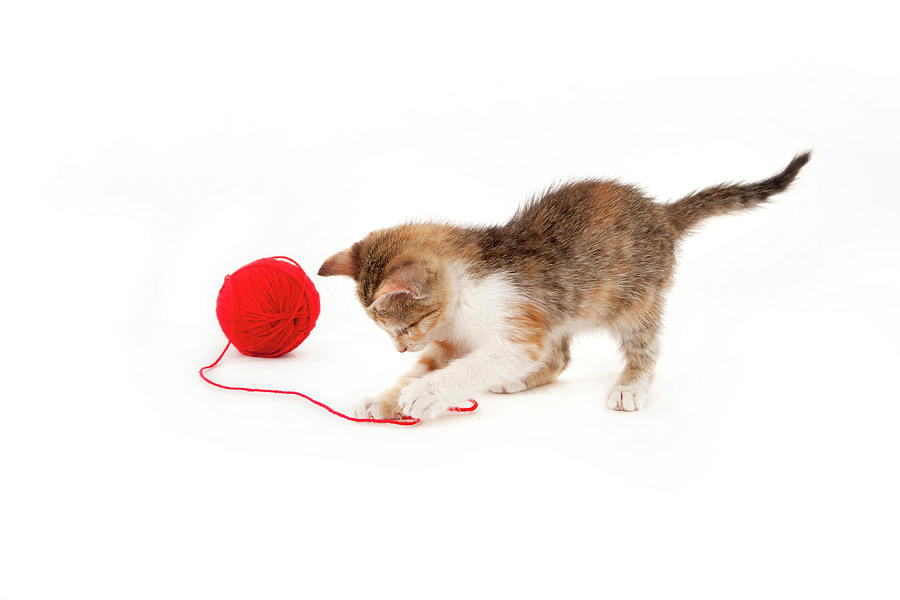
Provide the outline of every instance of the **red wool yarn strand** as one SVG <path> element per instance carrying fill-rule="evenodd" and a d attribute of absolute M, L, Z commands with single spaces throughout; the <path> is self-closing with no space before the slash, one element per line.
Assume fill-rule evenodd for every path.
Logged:
<path fill-rule="evenodd" d="M 417 424 L 419 419 L 408 417 L 393 419 L 356 418 L 340 412 L 300 392 L 283 390 L 229 386 L 210 380 L 204 372 L 217 366 L 232 344 L 244 355 L 263 357 L 277 357 L 292 351 L 309 336 L 320 313 L 319 297 L 314 285 L 297 262 L 287 257 L 278 256 L 256 260 L 227 276 L 218 296 L 216 311 L 220 325 L 229 342 L 215 361 L 199 370 L 202 379 L 213 386 L 228 390 L 293 395 L 301 397 L 340 417 L 354 422 L 385 423 L 408 426 Z M 478 407 L 477 401 L 470 399 L 470 406 L 449 408 L 453 412 L 472 412 Z"/>

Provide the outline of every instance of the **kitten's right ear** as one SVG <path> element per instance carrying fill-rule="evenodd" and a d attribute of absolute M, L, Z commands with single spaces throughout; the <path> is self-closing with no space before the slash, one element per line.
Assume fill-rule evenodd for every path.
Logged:
<path fill-rule="evenodd" d="M 357 277 L 359 268 L 353 248 L 351 247 L 336 254 L 329 258 L 323 263 L 318 272 L 318 276 L 326 276 L 343 275 L 351 277 L 355 280 Z"/>

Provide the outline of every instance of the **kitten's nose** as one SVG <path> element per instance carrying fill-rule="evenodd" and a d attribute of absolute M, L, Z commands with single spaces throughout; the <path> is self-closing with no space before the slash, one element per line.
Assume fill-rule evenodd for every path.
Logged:
<path fill-rule="evenodd" d="M 401 347 L 397 349 L 399 350 L 398 351 L 402 353 L 407 351 L 407 348 L 405 347 Z"/>

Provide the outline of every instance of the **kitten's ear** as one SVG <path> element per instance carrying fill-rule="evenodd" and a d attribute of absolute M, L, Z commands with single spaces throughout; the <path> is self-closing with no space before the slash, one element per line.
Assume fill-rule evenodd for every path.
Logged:
<path fill-rule="evenodd" d="M 388 295 L 395 295 L 406 294 L 412 299 L 421 299 L 422 295 L 410 286 L 388 282 L 379 287 L 374 296 L 373 301 L 376 302 L 381 298 Z"/>
<path fill-rule="evenodd" d="M 405 300 L 417 300 L 424 297 L 423 283 L 419 272 L 421 269 L 416 266 L 410 265 L 396 271 L 383 281 L 374 294 L 371 306 L 380 305 L 389 300 L 401 301 Z"/>
<path fill-rule="evenodd" d="M 337 253 L 329 258 L 323 263 L 318 272 L 318 276 L 328 276 L 341 275 L 348 276 L 354 279 L 357 278 L 359 266 L 358 266 L 353 248 L 352 247 Z"/>
<path fill-rule="evenodd" d="M 413 297 L 410 292 L 401 290 L 392 290 L 388 291 L 379 291 L 375 298 L 366 309 L 368 311 L 380 312 L 395 309 L 400 306 L 404 306 Z"/>

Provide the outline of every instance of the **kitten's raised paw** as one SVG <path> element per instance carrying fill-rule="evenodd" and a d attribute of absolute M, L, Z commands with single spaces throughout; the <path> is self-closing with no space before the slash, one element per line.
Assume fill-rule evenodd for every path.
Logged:
<path fill-rule="evenodd" d="M 635 411 L 641 408 L 647 396 L 647 390 L 644 386 L 636 384 L 621 386 L 614 386 L 610 391 L 607 402 L 607 406 L 612 409 L 620 411 Z"/>
<path fill-rule="evenodd" d="M 353 410 L 353 416 L 365 419 L 398 419 L 403 416 L 396 402 L 390 402 L 377 399 L 366 399 L 355 406 Z"/>
<path fill-rule="evenodd" d="M 523 391 L 527 389 L 525 383 L 521 381 L 510 382 L 491 387 L 489 391 L 493 393 L 502 394 L 510 394 Z"/>

